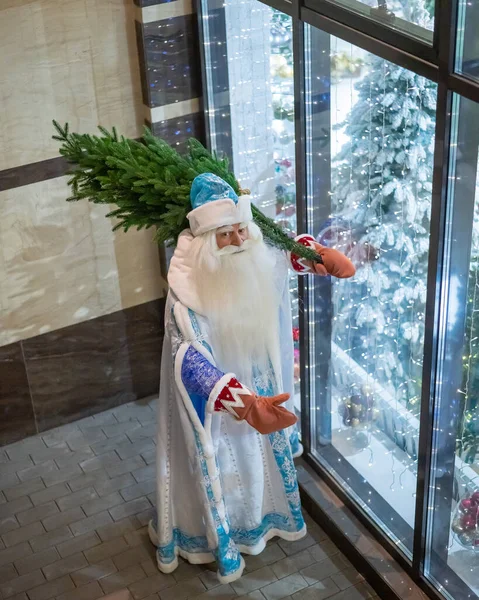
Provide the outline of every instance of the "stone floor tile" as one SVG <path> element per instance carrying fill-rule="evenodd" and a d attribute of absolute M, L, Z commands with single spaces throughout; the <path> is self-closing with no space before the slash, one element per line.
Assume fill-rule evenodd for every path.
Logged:
<path fill-rule="evenodd" d="M 34 505 L 38 505 L 43 504 L 51 500 L 56 500 L 71 493 L 71 491 L 65 483 L 59 483 L 59 484 L 46 488 L 34 493 L 30 494 L 30 499 Z"/>
<path fill-rule="evenodd" d="M 49 431 L 41 436 L 46 446 L 50 447 L 55 445 L 61 442 L 66 442 L 73 437 L 81 433 L 78 427 L 73 423 L 69 423 L 71 424 L 64 425 Z"/>
<path fill-rule="evenodd" d="M 35 464 L 39 464 L 46 461 L 51 460 L 65 456 L 71 454 L 72 452 L 66 443 L 67 442 L 61 442 L 55 446 L 49 447 L 44 446 L 40 448 L 33 453 L 30 454 L 32 459 Z"/>
<path fill-rule="evenodd" d="M 15 461 L 20 460 L 24 458 L 28 458 L 30 455 L 40 451 L 40 452 L 46 447 L 42 439 L 38 437 L 31 437 L 20 441 L 13 444 L 8 445 L 5 450 L 10 460 Z"/>
<path fill-rule="evenodd" d="M 49 460 L 42 463 L 34 465 L 19 471 L 17 473 L 21 481 L 28 481 L 40 477 L 45 477 L 53 472 L 58 471 L 58 467 L 54 460 Z"/>
<path fill-rule="evenodd" d="M 315 562 L 315 561 L 308 549 L 307 549 L 294 555 L 292 555 L 276 562 L 272 566 L 273 571 L 279 580 L 280 579 L 309 566 Z"/>
<path fill-rule="evenodd" d="M 156 423 L 150 423 L 152 424 L 137 428 L 130 431 L 127 431 L 127 435 L 129 439 L 133 442 L 140 439 L 150 438 L 155 439 L 157 434 L 157 428 Z"/>
<path fill-rule="evenodd" d="M 140 455 L 138 455 L 120 461 L 116 463 L 106 467 L 107 473 L 112 479 L 121 475 L 135 471 L 146 466 L 145 462 Z"/>
<path fill-rule="evenodd" d="M 142 600 L 147 597 L 160 591 L 170 587 L 176 586 L 176 583 L 174 579 L 171 575 L 167 575 L 157 572 L 159 573 L 141 580 L 129 586 L 130 592 L 135 600 Z M 194 589 L 199 589 L 197 583 Z M 173 596 L 174 600 L 177 600 L 177 596 Z M 189 589 L 193 589 L 191 586 Z"/>
<path fill-rule="evenodd" d="M 108 452 L 88 459 L 79 463 L 82 470 L 86 473 L 90 473 L 97 470 L 102 469 L 106 469 L 122 461 L 115 451 L 112 450 Z"/>
<path fill-rule="evenodd" d="M 333 596 L 340 591 L 337 585 L 333 582 L 331 578 L 327 578 L 309 587 L 298 592 L 293 595 L 293 600 L 324 600 Z"/>
<path fill-rule="evenodd" d="M 0 583 L 5 583 L 12 580 L 17 578 L 18 574 L 13 564 L 8 564 L 1 567 L 0 568 Z"/>
<path fill-rule="evenodd" d="M 150 547 L 146 546 L 147 547 L 142 546 L 134 548 L 130 548 L 124 552 L 118 554 L 113 557 L 113 561 L 118 570 L 121 571 L 133 565 L 139 564 L 149 558 L 154 557 L 155 551 L 154 547 L 150 543 Z"/>
<path fill-rule="evenodd" d="M 77 451 L 83 449 L 81 448 L 90 447 L 94 443 L 103 441 L 107 439 L 104 433 L 101 428 L 94 428 L 94 429 L 83 431 L 79 431 L 69 436 L 68 437 L 67 442 L 69 446 L 73 451 Z"/>
<path fill-rule="evenodd" d="M 283 540 L 279 540 L 278 544 L 287 555 L 295 554 L 303 550 L 312 546 L 316 543 L 314 539 L 308 533 L 306 536 L 299 540 L 292 542 L 287 541 Z"/>
<path fill-rule="evenodd" d="M 361 583 L 343 590 L 332 597 L 332 600 L 366 600 L 375 597 L 375 593 L 373 589 L 365 582 L 361 582 Z"/>
<path fill-rule="evenodd" d="M 246 595 L 242 596 L 236 598 L 236 600 L 265 600 L 264 596 L 260 590 L 257 590 Z"/>
<path fill-rule="evenodd" d="M 206 588 L 208 590 L 221 585 L 218 579 L 216 571 L 208 570 L 210 569 L 205 569 L 199 576 Z"/>
<path fill-rule="evenodd" d="M 52 580 L 74 572 L 84 568 L 88 566 L 88 562 L 81 552 L 58 561 L 43 568 L 43 572 L 47 580 Z"/>
<path fill-rule="evenodd" d="M 197 577 L 161 590 L 158 593 L 160 600 L 185 600 L 189 598 L 197 596 L 205 592 L 206 590 L 201 580 Z"/>
<path fill-rule="evenodd" d="M 346 568 L 346 566 L 340 554 L 336 554 L 312 565 L 300 571 L 301 573 L 307 581 L 309 585 L 322 580 Z"/>
<path fill-rule="evenodd" d="M 101 541 L 97 534 L 93 531 L 58 544 L 57 549 L 61 557 L 65 558 L 74 554 L 91 549 L 96 546 L 101 544 Z"/>
<path fill-rule="evenodd" d="M 82 473 L 81 468 L 77 465 L 72 465 L 72 466 L 57 470 L 42 476 L 44 482 L 47 487 L 60 483 L 67 481 L 69 481 Z"/>
<path fill-rule="evenodd" d="M 110 510 L 110 514 L 115 521 L 119 521 L 127 517 L 137 514 L 152 507 L 149 501 L 146 497 L 142 497 L 122 504 Z"/>
<path fill-rule="evenodd" d="M 69 525 L 72 532 L 75 536 L 79 535 L 95 530 L 112 522 L 112 519 L 108 511 L 103 511 L 92 516 L 78 521 Z"/>
<path fill-rule="evenodd" d="M 318 561 L 324 560 L 326 558 L 334 555 L 339 553 L 339 549 L 337 547 L 332 541 L 328 539 L 321 542 L 309 548 L 309 551 L 315 560 Z"/>
<path fill-rule="evenodd" d="M 36 536 L 40 536 L 46 532 L 43 526 L 40 522 L 36 522 L 14 530 L 7 533 L 3 534 L 2 538 L 4 543 L 6 547 L 14 546 L 20 543 L 25 541 L 29 541 L 33 542 Z"/>
<path fill-rule="evenodd" d="M 59 595 L 56 600 L 96 600 L 104 596 L 103 591 L 98 582 L 94 581 L 93 582 L 75 589 L 69 592 Z"/>
<path fill-rule="evenodd" d="M 12 531 L 21 528 L 15 516 L 10 516 L 4 517 L 0 519 L 0 535 L 6 534 Z M 7 545 L 5 541 L 2 540 L 2 543 L 4 546 Z"/>
<path fill-rule="evenodd" d="M 156 463 L 157 452 L 156 445 L 153 449 L 142 452 L 141 455 L 147 464 L 148 465 L 155 465 Z"/>
<path fill-rule="evenodd" d="M 80 507 L 76 507 L 66 511 L 60 512 L 53 516 L 43 520 L 42 522 L 46 530 L 50 531 L 62 526 L 71 524 L 79 521 L 85 518 L 85 514 Z"/>
<path fill-rule="evenodd" d="M 95 456 L 94 452 L 92 451 L 90 447 L 86 447 L 82 449 L 77 451 L 55 459 L 55 462 L 60 470 L 71 466 L 76 465 Z"/>
<path fill-rule="evenodd" d="M 103 497 L 91 500 L 81 505 L 81 507 L 87 516 L 91 516 L 97 513 L 102 511 L 107 510 L 125 502 L 118 492 L 115 492 Z"/>
<path fill-rule="evenodd" d="M 108 596 L 103 596 L 103 600 L 133 600 L 133 596 L 131 594 L 128 589 L 122 589 L 107 595 Z M 154 594 L 145 600 L 159 600 L 158 596 Z"/>
<path fill-rule="evenodd" d="M 269 545 L 259 554 L 255 556 L 250 555 L 244 556 L 246 567 L 246 572 L 251 572 L 265 566 L 275 563 L 281 559 L 285 558 L 285 554 L 278 544 L 274 543 L 274 544 Z"/>
<path fill-rule="evenodd" d="M 99 496 L 102 497 L 110 494 L 115 491 L 121 490 L 124 488 L 130 487 L 136 483 L 135 479 L 133 477 L 130 473 L 127 473 L 110 479 L 109 480 L 107 476 L 105 479 L 99 479 L 95 484 L 95 488 Z"/>
<path fill-rule="evenodd" d="M 4 503 L 0 505 L 0 519 L 8 517 L 24 511 L 33 507 L 32 503 L 27 496 L 23 496 L 15 500 Z"/>
<path fill-rule="evenodd" d="M 134 443 L 133 443 L 126 437 L 126 441 L 116 446 L 116 451 L 119 455 L 122 460 L 123 460 L 142 454 L 142 453 L 152 449 L 156 449 L 156 447 L 151 439 L 141 439 Z"/>
<path fill-rule="evenodd" d="M 34 466 L 34 464 L 29 456 L 22 459 L 14 461 L 9 461 L 4 463 L 0 463 L 0 478 L 21 471 Z"/>
<path fill-rule="evenodd" d="M 142 546 L 149 547 L 151 544 L 150 539 L 149 541 L 148 527 L 143 527 L 137 530 L 125 533 L 124 537 L 129 547 L 133 547 Z"/>
<path fill-rule="evenodd" d="M 238 580 L 231 584 L 233 588 L 238 595 L 244 595 L 261 588 L 277 580 L 277 579 L 271 567 L 267 566 L 245 575 L 244 575 Z"/>
<path fill-rule="evenodd" d="M 106 542 L 101 543 L 90 549 L 85 551 L 85 555 L 90 563 L 99 563 L 106 559 L 122 553 L 130 548 L 123 537 L 118 537 Z"/>
<path fill-rule="evenodd" d="M 67 526 L 63 526 L 42 535 L 40 535 L 30 540 L 30 543 L 34 552 L 38 552 L 44 549 L 52 546 L 56 546 L 72 538 L 73 534 Z"/>
<path fill-rule="evenodd" d="M 341 591 L 347 588 L 357 584 L 364 580 L 364 577 L 353 567 L 349 567 L 337 573 L 332 574 L 331 578 Z"/>
<path fill-rule="evenodd" d="M 117 522 L 109 525 L 106 525 L 97 529 L 98 534 L 103 541 L 107 541 L 117 537 L 126 533 L 127 532 L 136 530 L 142 527 L 139 521 L 134 517 L 128 517 Z"/>
<path fill-rule="evenodd" d="M 106 438 L 102 440 L 91 445 L 91 448 L 96 455 L 104 454 L 110 451 L 115 450 L 120 446 L 126 444 L 132 444 L 127 435 L 123 433 L 113 438 Z"/>
<path fill-rule="evenodd" d="M 71 493 L 67 496 L 58 499 L 57 503 L 61 511 L 66 511 L 70 509 L 74 508 L 93 500 L 98 499 L 98 495 L 94 487 L 89 486 L 76 492 Z"/>
<path fill-rule="evenodd" d="M 281 600 L 288 596 L 290 596 L 307 587 L 307 582 L 298 572 L 260 589 L 267 600 Z"/>
<path fill-rule="evenodd" d="M 28 556 L 32 554 L 32 550 L 27 541 L 22 543 L 5 549 L 0 551 L 0 566 L 8 564 Z"/>
<path fill-rule="evenodd" d="M 118 435 L 122 433 L 127 433 L 127 435 L 138 429 L 141 429 L 142 427 L 138 420 L 136 419 L 112 425 L 108 425 L 103 427 L 103 431 L 108 438 L 116 437 Z"/>
<path fill-rule="evenodd" d="M 73 582 L 69 576 L 64 576 L 64 577 L 45 583 L 28 591 L 29 600 L 48 600 L 60 594 L 72 591 L 75 587 Z"/>
<path fill-rule="evenodd" d="M 16 594 L 30 590 L 44 582 L 45 579 L 41 570 L 37 570 L 30 573 L 18 577 L 4 583 L 0 583 L 0 592 L 5 600 Z"/>
<path fill-rule="evenodd" d="M 71 577 L 77 587 L 84 585 L 92 581 L 99 580 L 112 574 L 117 571 L 116 567 L 111 559 L 106 559 L 105 561 L 94 564 L 90 564 L 86 567 L 75 572 L 71 573 Z"/>
<path fill-rule="evenodd" d="M 145 574 L 140 565 L 135 565 L 123 571 L 120 571 L 100 580 L 100 584 L 105 594 L 111 593 L 131 585 L 136 582 L 145 578 Z"/>
<path fill-rule="evenodd" d="M 25 482 L 10 488 L 5 489 L 3 493 L 8 501 L 17 501 L 22 497 L 32 494 L 41 490 L 45 489 L 45 485 L 41 478 L 37 478 Z"/>
<path fill-rule="evenodd" d="M 54 501 L 51 501 L 45 504 L 37 506 L 21 512 L 16 515 L 18 522 L 22 526 L 32 523 L 36 521 L 39 521 L 56 514 L 59 513 L 59 509 Z"/>
<path fill-rule="evenodd" d="M 15 567 L 20 575 L 26 574 L 60 560 L 60 556 L 58 552 L 55 548 L 50 548 L 37 553 L 28 555 L 14 562 Z"/>
<path fill-rule="evenodd" d="M 229 584 L 225 585 L 220 585 L 208 590 L 197 596 L 191 597 L 191 600 L 238 600 L 238 596 L 233 589 Z M 258 597 L 260 600 L 264 600 L 264 596 Z"/>
<path fill-rule="evenodd" d="M 136 517 L 138 520 L 141 526 L 147 526 L 151 520 L 155 517 L 156 513 L 156 509 L 150 504 L 150 508 L 149 508 L 142 512 L 137 514 Z M 149 500 L 151 504 L 153 502 L 153 498 Z M 156 502 L 156 498 L 155 496 L 155 500 Z"/>
<path fill-rule="evenodd" d="M 93 486 L 100 481 L 108 480 L 108 475 L 104 469 L 99 469 L 94 471 L 74 478 L 68 481 L 68 485 L 73 492 L 76 492 L 82 489 Z"/>
<path fill-rule="evenodd" d="M 13 472 L 0 476 L 0 491 L 4 490 L 5 489 L 13 487 L 21 483 L 20 480 L 17 475 L 16 472 Z"/>
<path fill-rule="evenodd" d="M 143 467 L 136 470 L 132 471 L 133 476 L 138 483 L 145 482 L 152 479 L 156 477 L 156 464 L 150 464 L 149 466 Z"/>

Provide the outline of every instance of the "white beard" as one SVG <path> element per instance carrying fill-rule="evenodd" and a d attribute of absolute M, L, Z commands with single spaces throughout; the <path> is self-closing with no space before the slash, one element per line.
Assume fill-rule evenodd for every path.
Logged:
<path fill-rule="evenodd" d="M 230 246 L 218 251 L 214 232 L 195 238 L 192 249 L 196 254 L 194 279 L 203 314 L 209 322 L 210 340 L 215 360 L 222 371 L 234 373 L 243 384 L 254 388 L 253 371 L 255 367 L 263 374 L 273 366 L 278 384 L 281 379 L 279 353 L 279 292 L 275 283 L 275 270 L 276 260 L 275 251 L 266 246 L 256 225 L 249 224 L 250 238 L 239 248 Z"/>

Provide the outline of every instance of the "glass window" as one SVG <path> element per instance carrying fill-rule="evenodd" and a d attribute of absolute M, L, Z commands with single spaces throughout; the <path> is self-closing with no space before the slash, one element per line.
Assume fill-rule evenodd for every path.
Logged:
<path fill-rule="evenodd" d="M 294 237 L 296 232 L 294 97 L 292 36 L 292 18 L 257 1 L 230 0 L 219 8 L 215 0 L 204 0 L 205 43 L 207 63 L 208 98 L 211 144 L 214 149 L 230 158 L 236 176 L 244 187 L 251 189 L 253 200 L 268 216 L 274 219 Z M 299 346 L 297 278 L 292 272 L 290 285 L 293 307 L 293 335 L 295 342 L 295 390 L 297 411 L 300 407 L 299 386 Z"/>
<path fill-rule="evenodd" d="M 464 0 L 460 0 L 459 3 L 457 40 L 456 51 L 456 70 L 460 73 L 465 75 L 475 80 L 479 80 L 479 32 L 478 28 L 479 18 L 479 3 L 472 1 L 468 2 Z"/>
<path fill-rule="evenodd" d="M 432 44 L 433 39 L 434 21 L 434 12 L 435 4 L 434 0 L 330 0 L 379 23 L 406 34 L 428 44 Z M 310 3 L 314 7 L 314 1 Z"/>
<path fill-rule="evenodd" d="M 358 269 L 353 279 L 311 278 L 309 292 L 311 349 L 309 369 L 311 380 L 313 453 L 381 527 L 410 556 L 412 549 L 415 506 L 421 384 L 435 124 L 437 84 L 314 28 L 308 28 L 308 78 L 307 105 L 309 189 L 308 210 L 310 231 L 322 245 L 330 245 L 347 253 Z"/>
<path fill-rule="evenodd" d="M 426 563 L 426 574 L 440 589 L 444 589 L 457 600 L 477 598 L 479 594 L 479 338 L 479 183 L 478 175 L 479 105 L 456 96 L 454 100 L 451 146 L 452 154 L 449 169 L 449 183 L 450 218 L 447 251 L 447 299 L 443 307 L 443 335 L 445 339 L 436 395 L 433 453 L 428 520 L 428 553 Z"/>

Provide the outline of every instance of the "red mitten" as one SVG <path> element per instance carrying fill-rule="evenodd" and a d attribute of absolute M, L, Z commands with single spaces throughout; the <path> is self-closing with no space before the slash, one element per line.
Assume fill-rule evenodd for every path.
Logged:
<path fill-rule="evenodd" d="M 321 257 L 323 261 L 323 265 L 316 263 L 313 266 L 315 272 L 320 275 L 324 275 L 328 274 L 340 278 L 348 278 L 353 276 L 356 271 L 352 262 L 342 253 L 335 249 L 323 246 L 315 241 L 314 243 L 314 249 Z"/>
<path fill-rule="evenodd" d="M 261 434 L 269 434 L 284 429 L 293 425 L 297 422 L 297 417 L 292 413 L 286 409 L 280 406 L 289 399 L 290 394 L 282 394 L 271 397 L 262 397 L 250 392 L 248 389 L 243 386 L 233 377 L 228 383 L 220 392 L 215 402 L 215 412 L 228 412 L 239 421 L 244 420 L 248 423 Z"/>
<path fill-rule="evenodd" d="M 235 412 L 237 413 L 240 420 L 245 420 L 255 429 L 262 434 L 269 434 L 284 429 L 293 425 L 297 422 L 297 417 L 292 413 L 279 405 L 289 400 L 290 395 L 285 393 L 272 397 L 263 397 L 255 395 L 245 396 L 240 396 L 246 406 L 243 408 L 235 408 Z"/>

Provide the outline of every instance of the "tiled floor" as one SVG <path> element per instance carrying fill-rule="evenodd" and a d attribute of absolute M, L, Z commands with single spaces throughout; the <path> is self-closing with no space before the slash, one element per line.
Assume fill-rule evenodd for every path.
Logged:
<path fill-rule="evenodd" d="M 0 600 L 95 600 L 102 597 L 111 600 L 208 600 L 250 599 L 255 600 L 324 600 L 359 600 L 374 596 L 374 592 L 316 524 L 307 517 L 310 533 L 305 539 L 294 543 L 272 540 L 260 556 L 246 558 L 247 571 L 241 579 L 229 585 L 219 585 L 215 574 L 205 568 L 182 563 L 173 575 L 164 575 L 157 570 L 153 548 L 148 538 L 146 526 L 152 514 L 155 501 L 155 401 L 126 405 L 22 441 L 0 449 Z"/>

